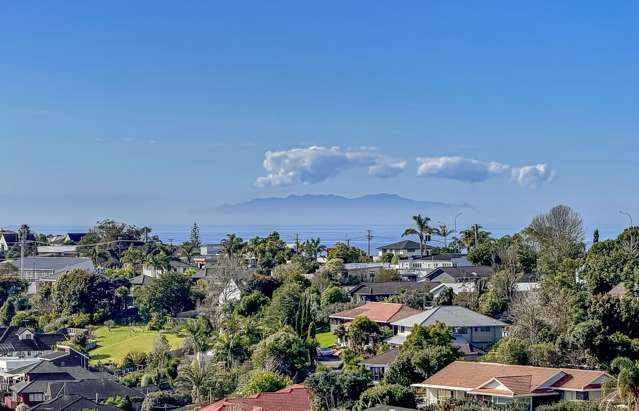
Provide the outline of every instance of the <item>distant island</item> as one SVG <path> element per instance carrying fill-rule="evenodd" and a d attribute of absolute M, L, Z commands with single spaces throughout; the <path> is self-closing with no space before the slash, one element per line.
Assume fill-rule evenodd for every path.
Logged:
<path fill-rule="evenodd" d="M 311 195 L 291 195 L 284 197 L 272 197 L 255 199 L 245 202 L 233 204 L 225 204 L 201 211 L 209 218 L 222 222 L 230 220 L 241 221 L 247 224 L 304 224 L 321 222 L 327 224 L 360 224 L 382 221 L 389 224 L 395 224 L 404 222 L 407 215 L 426 213 L 444 218 L 471 207 L 465 204 L 453 204 L 441 202 L 416 200 L 407 198 L 394 194 L 380 193 L 351 198 L 329 194 Z"/>

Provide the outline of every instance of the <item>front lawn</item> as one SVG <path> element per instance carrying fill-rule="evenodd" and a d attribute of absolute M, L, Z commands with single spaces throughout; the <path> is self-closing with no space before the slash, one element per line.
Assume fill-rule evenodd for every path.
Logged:
<path fill-rule="evenodd" d="M 320 346 L 320 347 L 325 348 L 331 347 L 331 346 L 335 345 L 337 341 L 337 337 L 334 333 L 330 331 L 325 331 L 327 332 L 323 332 L 316 334 L 316 337 Z"/>
<path fill-rule="evenodd" d="M 97 339 L 97 347 L 89 352 L 92 364 L 99 362 L 110 362 L 119 363 L 130 351 L 147 352 L 152 351 L 155 337 L 162 333 L 158 331 L 150 331 L 141 326 L 123 326 L 113 327 L 109 330 L 107 326 L 100 326 L 95 328 L 94 333 Z M 183 342 L 183 338 L 171 333 L 163 333 L 173 349 L 181 348 Z"/>

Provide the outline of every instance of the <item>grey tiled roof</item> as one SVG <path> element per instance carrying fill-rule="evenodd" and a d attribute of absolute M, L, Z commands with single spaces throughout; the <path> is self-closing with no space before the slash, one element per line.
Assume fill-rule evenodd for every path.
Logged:
<path fill-rule="evenodd" d="M 464 327 L 487 326 L 493 326 L 504 327 L 507 325 L 500 321 L 476 312 L 461 306 L 437 306 L 415 315 L 390 323 L 397 326 L 411 327 L 415 325 L 420 325 L 425 326 L 434 324 L 438 321 L 450 327 Z"/>
<path fill-rule="evenodd" d="M 376 249 L 383 250 L 388 249 L 392 250 L 396 250 L 411 249 L 416 250 L 420 249 L 420 243 L 410 240 L 404 240 L 381 246 Z M 432 248 L 432 247 L 425 245 L 425 248 Z"/>
<path fill-rule="evenodd" d="M 443 273 L 445 273 L 456 279 L 460 279 L 475 278 L 477 279 L 491 277 L 494 273 L 494 268 L 487 266 L 469 266 L 467 267 L 442 267 L 436 268 L 429 273 L 426 278 L 430 279 L 434 279 Z"/>
<path fill-rule="evenodd" d="M 355 295 L 390 295 L 399 294 L 402 290 L 423 289 L 429 290 L 440 284 L 436 282 L 426 282 L 404 281 L 394 281 L 392 282 L 372 282 L 362 283 L 354 287 L 350 292 Z"/>

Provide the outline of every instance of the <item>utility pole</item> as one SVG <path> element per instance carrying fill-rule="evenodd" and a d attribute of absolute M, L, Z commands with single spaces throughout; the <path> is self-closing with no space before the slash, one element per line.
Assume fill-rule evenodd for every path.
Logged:
<path fill-rule="evenodd" d="M 24 277 L 24 266 L 25 246 L 25 242 L 26 238 L 25 234 L 25 230 L 21 229 L 20 232 L 20 241 L 21 245 L 20 250 L 21 255 L 20 256 L 20 277 L 23 281 Z"/>
<path fill-rule="evenodd" d="M 372 232 L 369 228 L 367 231 L 367 241 L 368 245 L 367 248 L 367 252 L 368 258 L 371 258 L 371 240 L 373 239 Z"/>

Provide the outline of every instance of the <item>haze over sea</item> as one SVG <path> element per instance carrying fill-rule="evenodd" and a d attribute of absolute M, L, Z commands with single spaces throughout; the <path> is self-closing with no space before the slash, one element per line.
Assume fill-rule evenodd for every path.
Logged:
<path fill-rule="evenodd" d="M 369 228 L 372 232 L 373 238 L 371 242 L 371 248 L 376 255 L 375 248 L 382 245 L 401 240 L 401 232 L 411 224 L 401 225 L 328 225 L 321 224 L 313 225 L 241 225 L 200 225 L 200 236 L 203 243 L 218 243 L 230 233 L 234 233 L 246 240 L 256 236 L 265 236 L 274 231 L 278 231 L 282 239 L 289 243 L 293 242 L 298 234 L 301 242 L 306 239 L 319 237 L 324 245 L 331 246 L 338 242 L 345 242 L 350 239 L 350 244 L 366 250 L 367 246 L 366 234 Z M 190 238 L 191 224 L 173 225 L 151 224 L 152 234 L 157 235 L 163 242 L 179 244 Z M 57 234 L 69 232 L 86 232 L 90 227 L 79 225 L 61 225 L 57 226 L 35 225 L 31 227 L 33 231 L 46 234 Z M 595 228 L 599 229 L 601 240 L 616 237 L 625 227 L 621 225 L 605 225 L 598 227 L 586 227 L 585 242 L 590 245 L 592 238 L 592 234 Z M 486 225 L 485 228 L 495 237 L 514 234 L 520 231 L 524 227 L 513 225 Z M 465 229 L 467 224 L 458 224 L 458 229 Z M 439 238 L 430 244 L 437 246 Z M 9 227 L 15 229 L 18 227 Z"/>

